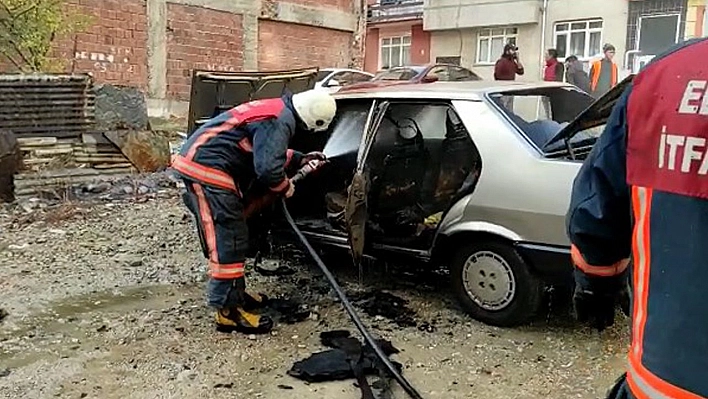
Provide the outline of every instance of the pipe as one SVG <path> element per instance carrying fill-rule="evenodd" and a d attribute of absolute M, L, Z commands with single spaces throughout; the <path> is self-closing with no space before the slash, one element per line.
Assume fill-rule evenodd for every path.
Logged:
<path fill-rule="evenodd" d="M 549 0 L 543 0 L 542 7 L 541 11 L 542 11 L 541 36 L 541 47 L 540 45 L 541 53 L 541 61 L 539 65 L 544 66 L 546 62 L 545 58 L 546 46 L 545 42 L 546 42 L 547 17 L 548 4 Z M 542 81 L 544 77 L 544 67 L 542 67 L 540 71 L 540 77 Z"/>
<path fill-rule="evenodd" d="M 334 290 L 355 325 L 364 338 L 365 342 L 372 348 L 377 356 L 406 393 L 413 399 L 424 399 L 409 382 L 399 373 L 372 336 L 357 314 L 355 309 L 346 296 L 333 275 L 324 263 L 295 223 L 287 208 L 285 200 L 281 199 L 282 210 L 287 221 L 309 253 L 321 270 Z"/>

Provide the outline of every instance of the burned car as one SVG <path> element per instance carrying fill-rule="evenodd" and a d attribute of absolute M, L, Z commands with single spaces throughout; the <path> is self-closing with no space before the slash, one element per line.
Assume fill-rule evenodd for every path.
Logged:
<path fill-rule="evenodd" d="M 288 208 L 298 226 L 314 245 L 350 249 L 356 261 L 365 255 L 381 258 L 390 256 L 448 266 L 452 292 L 471 317 L 494 326 L 514 326 L 530 320 L 541 306 L 546 285 L 566 285 L 572 281 L 570 247 L 565 230 L 565 219 L 574 177 L 598 137 L 616 99 L 631 77 L 597 101 L 572 85 L 549 82 L 532 83 L 486 81 L 440 82 L 359 89 L 335 94 L 338 106 L 337 115 L 327 132 L 297 135 L 290 146 L 304 152 L 325 150 L 330 163 L 297 184 L 294 197 L 288 199 Z M 274 239 L 292 239 L 292 230 L 278 217 L 272 229 Z"/>
<path fill-rule="evenodd" d="M 338 114 L 327 135 L 300 137 L 292 147 L 304 151 L 324 149 L 332 163 L 300 183 L 288 206 L 302 232 L 314 243 L 352 249 L 356 258 L 366 254 L 376 257 L 393 255 L 400 259 L 406 256 L 449 266 L 452 289 L 466 311 L 476 319 L 492 325 L 511 326 L 527 322 L 541 306 L 545 286 L 571 283 L 570 245 L 565 233 L 565 215 L 569 204 L 572 181 L 600 133 L 612 107 L 628 80 L 598 101 L 573 86 L 560 83 L 474 82 L 440 82 L 369 89 L 337 94 Z"/>

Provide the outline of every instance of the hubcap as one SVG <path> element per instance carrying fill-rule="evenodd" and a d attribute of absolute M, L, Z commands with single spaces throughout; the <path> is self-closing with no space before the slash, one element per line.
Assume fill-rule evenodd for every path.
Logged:
<path fill-rule="evenodd" d="M 488 311 L 497 311 L 506 307 L 514 298 L 516 287 L 514 276 L 510 266 L 502 257 L 495 253 L 490 251 L 478 251 L 469 256 L 464 265 L 462 273 L 464 287 L 469 297 L 479 306 Z"/>

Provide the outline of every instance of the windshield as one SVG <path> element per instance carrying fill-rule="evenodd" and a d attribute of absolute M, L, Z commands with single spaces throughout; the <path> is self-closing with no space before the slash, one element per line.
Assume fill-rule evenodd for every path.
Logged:
<path fill-rule="evenodd" d="M 571 87 L 553 87 L 491 94 L 490 97 L 522 132 L 539 148 L 543 148 L 557 133 L 593 103 L 594 99 L 588 94 Z M 602 131 L 602 127 L 587 130 L 573 137 L 570 142 L 577 146 L 592 145 Z M 546 152 L 554 152 L 565 148 L 564 142 L 560 141 L 549 148 Z"/>
<path fill-rule="evenodd" d="M 411 80 L 421 72 L 424 68 L 395 68 L 390 70 L 379 72 L 371 81 L 390 80 L 400 81 L 403 80 Z"/>
<path fill-rule="evenodd" d="M 325 79 L 332 71 L 326 70 L 322 70 L 318 72 L 316 76 L 316 82 L 319 82 Z"/>

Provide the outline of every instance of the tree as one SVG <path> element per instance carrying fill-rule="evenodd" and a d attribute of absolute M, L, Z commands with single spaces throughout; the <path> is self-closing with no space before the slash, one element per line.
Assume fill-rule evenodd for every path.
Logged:
<path fill-rule="evenodd" d="M 57 38 L 80 31 L 88 22 L 87 18 L 66 11 L 64 0 L 0 0 L 0 56 L 6 59 L 22 72 L 51 72 L 63 69 L 65 61 L 56 59 L 51 57 L 51 48 L 53 41 Z"/>

